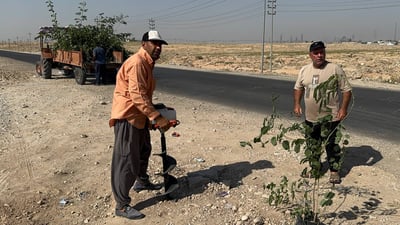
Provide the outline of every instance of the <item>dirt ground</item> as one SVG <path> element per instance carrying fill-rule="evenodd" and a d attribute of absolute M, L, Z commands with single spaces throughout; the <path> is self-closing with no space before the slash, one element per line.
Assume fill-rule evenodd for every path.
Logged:
<path fill-rule="evenodd" d="M 161 199 L 157 191 L 136 193 L 132 191 L 133 205 L 147 216 L 138 222 L 114 216 L 114 204 L 110 184 L 110 166 L 113 144 L 113 130 L 108 125 L 114 85 L 95 86 L 91 85 L 77 85 L 74 80 L 55 71 L 52 79 L 46 80 L 35 75 L 33 65 L 19 62 L 5 58 L 0 59 L 0 225 L 31 224 L 67 225 L 72 224 L 160 224 L 164 225 L 253 224 L 279 225 L 294 224 L 287 209 L 268 206 L 267 199 L 269 193 L 263 186 L 270 182 L 278 183 L 284 174 L 291 180 L 297 180 L 304 165 L 299 164 L 301 155 L 287 152 L 280 148 L 268 145 L 264 148 L 255 144 L 253 149 L 239 146 L 239 141 L 247 141 L 258 135 L 265 115 L 222 106 L 156 91 L 153 101 L 163 103 L 176 109 L 180 125 L 170 130 L 166 135 L 169 154 L 177 159 L 178 164 L 171 174 L 177 177 L 181 186 L 178 192 L 172 194 L 174 200 Z M 342 184 L 331 187 L 326 174 L 321 180 L 319 186 L 322 192 L 331 190 L 336 194 L 333 205 L 321 211 L 324 224 L 372 224 L 399 225 L 400 221 L 399 206 L 400 174 L 397 169 L 400 160 L 399 142 L 393 143 L 352 133 L 344 164 Z M 162 178 L 154 174 L 162 169 L 160 157 L 152 155 L 149 172 L 154 182 L 162 182 Z M 399 91 L 400 87 L 382 83 L 368 83 L 358 80 L 352 80 L 358 85 L 370 85 L 380 88 L 392 88 Z M 152 130 L 153 153 L 160 153 L 160 133 Z M 280 121 L 287 124 L 292 121 Z M 180 135 L 172 135 L 173 131 Z"/>

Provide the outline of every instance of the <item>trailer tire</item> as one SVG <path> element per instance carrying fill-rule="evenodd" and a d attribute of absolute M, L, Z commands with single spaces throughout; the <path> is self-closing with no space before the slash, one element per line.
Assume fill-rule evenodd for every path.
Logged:
<path fill-rule="evenodd" d="M 50 59 L 42 59 L 42 74 L 45 79 L 51 79 L 52 67 L 52 60 Z"/>
<path fill-rule="evenodd" d="M 84 85 L 86 81 L 86 73 L 83 69 L 79 67 L 75 67 L 74 70 L 74 74 L 76 82 L 81 85 Z"/>
<path fill-rule="evenodd" d="M 38 76 L 42 76 L 42 70 L 41 61 L 37 61 L 36 64 L 35 68 L 36 72 L 36 73 Z"/>

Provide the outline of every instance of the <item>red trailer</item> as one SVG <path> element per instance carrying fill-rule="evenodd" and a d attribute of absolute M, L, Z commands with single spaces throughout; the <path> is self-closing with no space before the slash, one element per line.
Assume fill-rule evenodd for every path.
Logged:
<path fill-rule="evenodd" d="M 77 83 L 81 85 L 85 84 L 87 77 L 91 76 L 95 76 L 94 61 L 86 61 L 83 56 L 83 51 L 63 50 L 53 50 L 47 42 L 45 47 L 44 44 L 45 40 L 45 35 L 39 35 L 40 43 L 41 55 L 41 59 L 36 64 L 36 73 L 46 79 L 50 79 L 52 75 L 52 68 L 57 68 L 64 71 L 65 74 L 73 74 Z M 116 74 L 118 70 L 124 61 L 123 56 L 123 52 L 119 51 L 112 51 L 112 60 L 106 63 L 106 71 L 105 75 L 107 80 L 114 82 Z M 39 33 L 40 34 L 51 32 L 51 29 L 44 29 L 43 27 Z"/>

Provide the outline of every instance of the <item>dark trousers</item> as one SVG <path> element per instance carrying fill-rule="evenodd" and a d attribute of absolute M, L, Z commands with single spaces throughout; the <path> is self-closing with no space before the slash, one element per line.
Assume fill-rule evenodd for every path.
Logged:
<path fill-rule="evenodd" d="M 339 144 L 335 144 L 336 135 L 337 131 L 336 128 L 340 122 L 341 121 L 334 121 L 336 122 L 331 122 L 327 123 L 326 127 L 330 136 L 328 137 L 327 143 L 325 147 L 327 158 L 329 164 L 329 168 L 331 172 L 338 172 L 339 168 L 334 164 L 339 165 L 340 165 L 341 156 L 341 152 Z M 321 124 L 319 123 L 313 123 L 309 121 L 306 120 L 305 122 L 307 126 L 311 127 L 313 131 L 309 134 L 312 139 L 316 140 L 317 141 L 313 143 L 317 143 L 321 144 L 325 141 L 326 141 L 326 137 L 322 137 L 321 134 Z"/>
<path fill-rule="evenodd" d="M 105 64 L 100 64 L 96 63 L 95 66 L 95 72 L 96 80 L 96 84 L 105 83 L 105 79 L 104 75 L 105 71 Z"/>
<path fill-rule="evenodd" d="M 131 200 L 129 193 L 137 177 L 146 177 L 147 173 L 148 163 L 151 152 L 150 133 L 146 126 L 144 129 L 137 129 L 125 120 L 116 121 L 115 127 L 114 125 L 115 140 L 111 166 L 111 182 L 112 190 L 116 203 L 116 208 L 120 209 L 124 206 L 130 204 Z"/>

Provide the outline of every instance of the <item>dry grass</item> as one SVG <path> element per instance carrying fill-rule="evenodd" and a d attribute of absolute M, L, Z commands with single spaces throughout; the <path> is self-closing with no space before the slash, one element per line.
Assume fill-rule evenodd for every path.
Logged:
<path fill-rule="evenodd" d="M 164 47 L 162 57 L 159 63 L 164 64 L 197 68 L 202 69 L 220 71 L 241 72 L 257 74 L 261 74 L 261 62 L 262 44 L 210 44 L 172 43 Z M 343 66 L 348 76 L 352 79 L 356 79 L 371 80 L 396 84 L 400 82 L 400 57 L 398 57 L 400 50 L 400 46 L 370 45 L 355 43 L 333 43 L 327 45 L 327 59 Z M 309 63 L 308 50 L 309 43 L 274 43 L 272 55 L 272 72 L 270 72 L 270 44 L 264 45 L 264 74 L 280 74 L 296 76 L 302 66 Z M 136 51 L 139 47 L 138 43 L 129 43 L 125 47 L 131 51 Z"/>
<path fill-rule="evenodd" d="M 238 72 L 257 74 L 261 74 L 261 62 L 262 44 L 208 43 L 171 43 L 163 47 L 162 58 L 157 63 L 178 66 L 182 66 L 208 70 Z M 342 65 L 348 76 L 352 79 L 356 79 L 371 80 L 396 84 L 400 82 L 400 45 L 393 46 L 379 45 L 375 44 L 369 45 L 357 43 L 329 43 L 327 46 L 327 58 L 328 60 Z M 307 53 L 309 43 L 274 43 L 272 53 L 272 73 L 270 70 L 270 44 L 266 43 L 264 47 L 264 74 L 280 74 L 296 76 L 300 68 L 304 65 L 310 62 Z M 28 52 L 38 52 L 38 43 L 23 43 L 15 44 L 1 43 L 0 49 Z M 135 53 L 140 46 L 140 42 L 130 42 L 125 45 L 127 50 Z"/>

